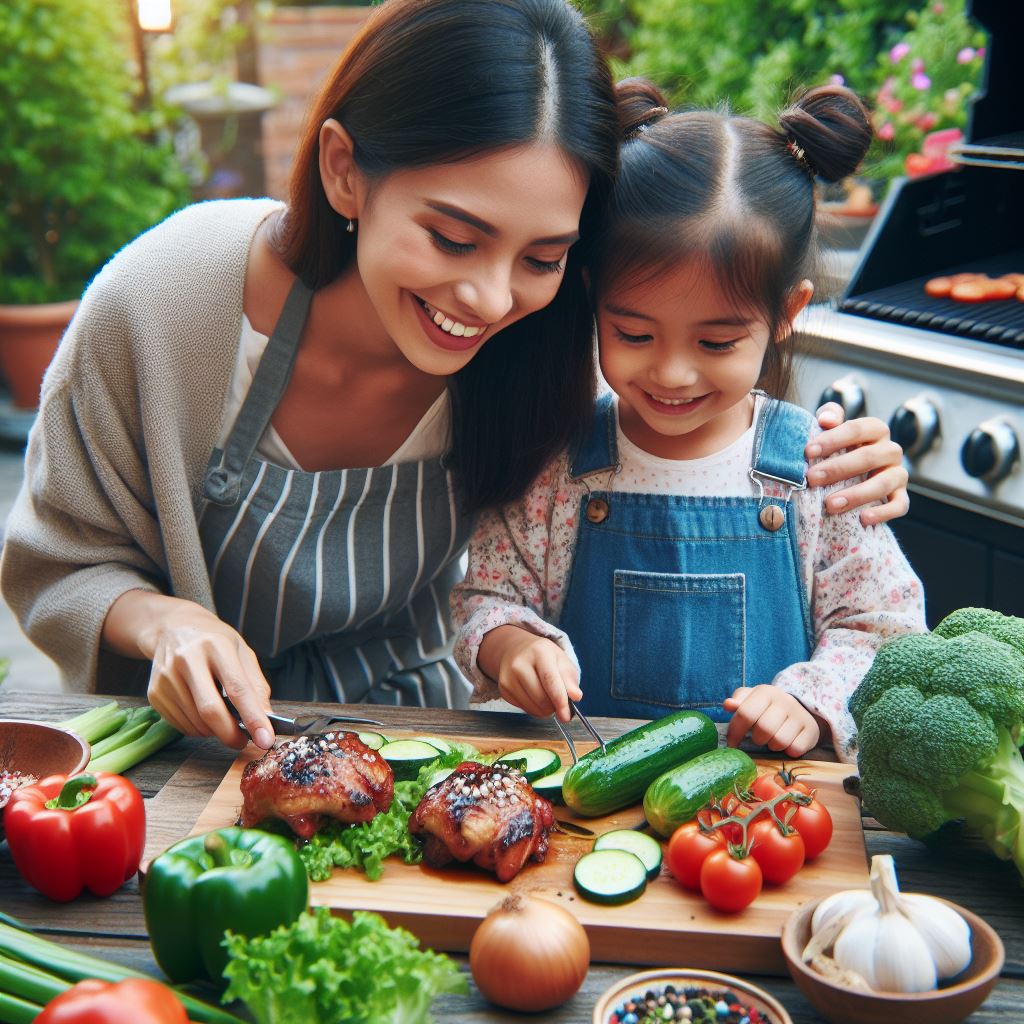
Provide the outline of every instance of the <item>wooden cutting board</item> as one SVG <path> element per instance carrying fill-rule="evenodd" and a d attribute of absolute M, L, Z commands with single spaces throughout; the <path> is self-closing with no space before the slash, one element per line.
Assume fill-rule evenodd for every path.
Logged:
<path fill-rule="evenodd" d="M 336 869 L 332 879 L 311 885 L 311 906 L 326 906 L 339 913 L 364 910 L 379 912 L 391 925 L 405 927 L 432 949 L 466 952 L 477 924 L 503 897 L 515 892 L 529 892 L 565 906 L 580 920 L 589 935 L 593 961 L 632 964 L 671 965 L 786 975 L 779 939 L 782 925 L 789 913 L 808 900 L 842 889 L 867 886 L 867 860 L 858 801 L 844 791 L 843 781 L 852 771 L 847 765 L 806 760 L 801 777 L 815 787 L 834 818 L 834 836 L 828 849 L 783 886 L 766 886 L 754 904 L 736 915 L 716 912 L 700 896 L 680 888 L 665 868 L 637 901 L 610 908 L 585 901 L 574 890 L 572 876 L 575 861 L 590 849 L 594 840 L 554 832 L 544 863 L 530 863 L 508 884 L 499 883 L 493 875 L 475 867 L 449 866 L 438 870 L 389 858 L 383 876 L 374 883 L 353 869 Z M 235 823 L 241 804 L 239 785 L 244 766 L 261 752 L 251 745 L 239 755 L 196 822 L 193 835 Z M 602 818 L 575 818 L 565 807 L 555 806 L 556 817 L 583 825 L 598 834 L 618 828 L 630 828 L 644 821 L 641 806 L 632 807 Z M 521 741 L 475 737 L 468 741 L 484 754 L 506 752 L 523 745 Z M 567 763 L 571 762 L 564 742 L 544 742 Z M 413 735 L 388 730 L 391 738 Z"/>

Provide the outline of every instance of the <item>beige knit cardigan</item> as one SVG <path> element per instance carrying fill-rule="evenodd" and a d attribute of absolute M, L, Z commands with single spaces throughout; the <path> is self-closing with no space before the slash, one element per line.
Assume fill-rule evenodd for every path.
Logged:
<path fill-rule="evenodd" d="M 170 217 L 119 252 L 91 283 L 44 379 L 39 412 L 27 445 L 24 483 L 6 525 L 0 574 L 0 588 L 29 638 L 58 664 L 66 690 L 116 693 L 145 692 L 149 663 L 120 658 L 101 648 L 100 635 L 107 611 L 118 596 L 132 588 L 166 592 L 213 609 L 212 591 L 198 532 L 203 474 L 219 435 L 240 337 L 243 288 L 250 245 L 258 225 L 281 205 L 269 200 L 231 200 L 200 203 Z"/>

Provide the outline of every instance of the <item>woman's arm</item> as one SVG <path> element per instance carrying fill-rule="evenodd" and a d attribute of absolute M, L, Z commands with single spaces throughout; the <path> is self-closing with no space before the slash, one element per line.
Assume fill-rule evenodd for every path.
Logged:
<path fill-rule="evenodd" d="M 809 462 L 817 462 L 808 473 L 808 482 L 814 487 L 826 487 L 866 475 L 866 479 L 830 493 L 826 501 L 826 512 L 836 514 L 861 508 L 860 520 L 866 526 L 883 523 L 906 514 L 909 508 L 907 486 L 909 475 L 903 463 L 903 449 L 890 438 L 889 427 L 882 421 L 871 416 L 845 421 L 842 407 L 835 403 L 826 403 L 815 414 L 824 432 L 813 437 L 808 444 L 806 454 Z"/>

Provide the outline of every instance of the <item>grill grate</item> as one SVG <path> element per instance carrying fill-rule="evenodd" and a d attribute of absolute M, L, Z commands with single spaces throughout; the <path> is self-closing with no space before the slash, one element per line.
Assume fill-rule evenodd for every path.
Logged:
<path fill-rule="evenodd" d="M 903 324 L 1015 348 L 1024 348 L 1024 302 L 1016 299 L 978 303 L 967 303 L 928 296 L 924 290 L 926 282 L 936 277 L 968 272 L 979 272 L 996 278 L 1005 273 L 1024 273 L 1024 252 L 974 262 L 856 295 L 849 295 L 841 301 L 839 308 L 843 311 L 887 322 Z"/>

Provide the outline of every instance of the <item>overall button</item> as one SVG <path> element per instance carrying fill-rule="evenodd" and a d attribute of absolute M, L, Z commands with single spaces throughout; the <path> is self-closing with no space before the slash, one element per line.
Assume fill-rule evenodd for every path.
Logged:
<path fill-rule="evenodd" d="M 777 532 L 785 523 L 785 512 L 778 505 L 772 504 L 768 504 L 759 512 L 759 520 L 762 526 L 767 530 L 771 532 Z"/>
<path fill-rule="evenodd" d="M 593 523 L 601 523 L 606 519 L 609 513 L 609 506 L 606 500 L 599 498 L 593 498 L 588 503 L 586 510 L 586 515 L 588 520 Z"/>

